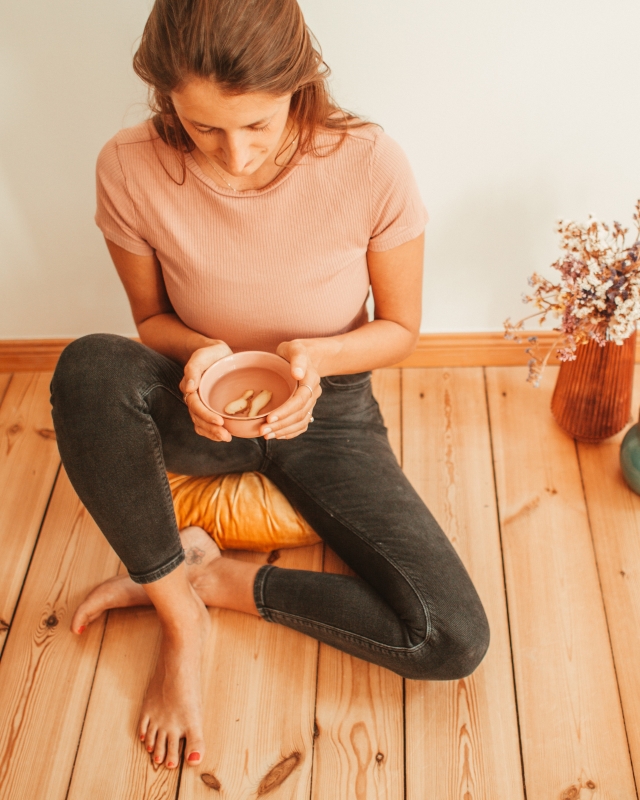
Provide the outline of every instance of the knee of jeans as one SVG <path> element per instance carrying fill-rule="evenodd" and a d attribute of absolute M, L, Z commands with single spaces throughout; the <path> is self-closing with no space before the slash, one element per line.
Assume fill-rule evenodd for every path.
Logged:
<path fill-rule="evenodd" d="M 411 673 L 404 676 L 417 680 L 457 680 L 465 678 L 475 671 L 483 659 L 488 649 L 490 640 L 490 631 L 488 621 L 482 606 L 478 603 L 477 607 L 469 609 L 468 613 L 458 613 L 438 630 L 433 631 L 427 642 L 411 665 Z"/>
<path fill-rule="evenodd" d="M 125 381 L 121 380 L 132 350 L 137 345 L 133 341 L 121 336 L 100 333 L 87 335 L 73 341 L 64 349 L 59 359 L 50 385 L 52 406 L 59 413 L 66 409 L 75 410 L 86 401 L 93 402 L 107 397 L 116 386 L 121 389 Z M 117 374 L 119 380 L 114 380 Z"/>

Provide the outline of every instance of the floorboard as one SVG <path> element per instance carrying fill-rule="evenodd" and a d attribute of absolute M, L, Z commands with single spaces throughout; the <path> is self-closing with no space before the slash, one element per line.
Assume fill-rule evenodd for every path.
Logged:
<path fill-rule="evenodd" d="M 2 495 L 0 506 L 0 628 L 0 652 L 10 625 L 59 465 L 59 458 L 51 419 L 48 388 L 51 375 L 46 373 L 21 373 L 13 376 L 6 389 L 0 410 L 0 484 Z"/>
<path fill-rule="evenodd" d="M 102 637 L 102 623 L 93 624 L 81 638 L 70 632 L 70 618 L 77 605 L 92 587 L 116 572 L 117 560 L 78 499 L 62 470 L 59 476 L 0 665 L 0 799 L 5 800 L 65 800 Z"/>
<path fill-rule="evenodd" d="M 356 798 L 360 800 L 401 800 L 404 796 L 403 684 L 401 677 L 387 670 L 348 655 L 324 644 L 320 644 L 316 712 L 317 735 L 314 752 L 312 800 L 325 800 L 329 798 Z M 380 370 L 373 375 L 373 391 L 379 403 L 389 434 L 390 442 L 399 460 L 401 453 L 401 383 L 399 370 Z M 352 574 L 340 558 L 327 547 L 324 566 L 326 572 Z"/>
<path fill-rule="evenodd" d="M 536 390 L 525 382 L 526 369 L 488 368 L 487 379 L 512 640 L 522 747 L 528 800 L 596 797 L 600 800 L 619 800 L 636 797 L 630 760 L 574 441 L 560 430 L 550 415 L 549 406 L 556 369 L 548 369 L 541 387 Z"/>
<path fill-rule="evenodd" d="M 525 368 L 489 368 L 484 386 L 481 368 L 376 370 L 372 383 L 387 424 L 391 445 L 411 480 L 443 526 L 470 571 L 490 618 L 493 642 L 483 663 L 468 680 L 437 683 L 407 681 L 281 626 L 231 612 L 211 610 L 213 628 L 206 655 L 204 691 L 207 752 L 201 768 L 155 769 L 136 735 L 139 711 L 159 648 L 159 626 L 153 609 L 118 610 L 92 624 L 80 638 L 69 632 L 70 615 L 87 591 L 118 569 L 116 557 L 77 498 L 59 462 L 49 410 L 49 373 L 0 374 L 0 649 L 6 640 L 0 666 L 0 800 L 186 800 L 210 798 L 227 800 L 487 800 L 605 800 L 635 800 L 632 765 L 640 776 L 640 697 L 637 674 L 640 657 L 640 499 L 623 484 L 618 465 L 620 436 L 599 445 L 577 445 L 554 424 L 548 409 L 556 370 L 549 369 L 539 391 L 525 383 Z M 322 546 L 280 552 L 278 566 L 323 569 Z M 323 568 L 343 572 L 344 564 L 327 549 Z M 237 553 L 226 557 L 264 561 L 265 555 Z M 640 374 L 638 370 L 634 406 L 640 401 Z"/>
<path fill-rule="evenodd" d="M 405 472 L 449 537 L 471 575 L 488 616 L 491 630 L 491 646 L 482 664 L 471 676 L 457 681 L 435 682 L 406 681 L 406 718 L 407 800 L 441 797 L 450 800 L 523 799 L 522 769 L 518 743 L 518 732 L 509 636 L 483 372 L 481 368 L 454 369 L 405 370 L 403 377 L 403 447 Z"/>
<path fill-rule="evenodd" d="M 621 434 L 597 445 L 579 444 L 579 455 L 588 510 L 622 702 L 630 748 L 636 779 L 640 781 L 640 696 L 638 676 L 640 661 L 640 497 L 631 491 L 624 481 L 619 462 L 620 445 L 626 429 Z M 636 366 L 633 409 L 635 414 L 640 398 L 640 369 Z"/>

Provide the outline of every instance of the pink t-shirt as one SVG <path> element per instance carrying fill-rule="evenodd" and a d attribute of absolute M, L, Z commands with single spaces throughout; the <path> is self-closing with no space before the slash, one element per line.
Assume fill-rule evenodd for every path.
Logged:
<path fill-rule="evenodd" d="M 295 338 L 326 337 L 350 331 L 368 322 L 365 304 L 370 284 L 365 253 L 391 249 L 420 235 L 428 218 L 407 159 L 399 145 L 375 125 L 352 130 L 339 150 L 326 157 L 295 154 L 289 168 L 264 188 L 239 192 L 220 187 L 205 174 L 190 154 L 186 154 L 186 176 L 181 186 L 182 172 L 174 151 L 161 140 L 150 121 L 120 132 L 103 147 L 97 163 L 97 223 L 105 237 L 130 252 L 141 255 L 157 254 L 170 300 L 178 317 L 190 328 L 212 338 L 222 339 L 235 351 L 251 349 L 275 351 L 279 343 Z M 321 134 L 320 144 L 335 141 L 331 134 Z"/>

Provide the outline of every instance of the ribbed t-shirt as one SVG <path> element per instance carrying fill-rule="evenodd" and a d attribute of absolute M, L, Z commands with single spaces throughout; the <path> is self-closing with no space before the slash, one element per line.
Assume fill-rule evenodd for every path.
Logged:
<path fill-rule="evenodd" d="M 174 150 L 161 139 L 150 121 L 118 132 L 103 148 L 97 162 L 97 224 L 107 239 L 138 255 L 157 255 L 172 308 L 186 326 L 207 336 L 225 341 L 235 351 L 254 349 L 275 352 L 279 343 L 296 338 L 327 337 L 350 331 L 367 322 L 366 301 L 370 285 L 366 259 L 367 250 L 387 251 L 420 235 L 428 219 L 409 162 L 399 145 L 374 124 L 351 130 L 342 145 L 328 156 L 295 153 L 289 167 L 262 189 L 237 192 L 219 186 L 202 171 L 191 155 L 186 153 L 184 171 Z M 320 148 L 335 144 L 335 134 L 321 133 L 317 141 Z"/>

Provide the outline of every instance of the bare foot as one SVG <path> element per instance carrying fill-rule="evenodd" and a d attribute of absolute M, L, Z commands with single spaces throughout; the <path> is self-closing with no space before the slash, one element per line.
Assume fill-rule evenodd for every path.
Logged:
<path fill-rule="evenodd" d="M 200 763 L 204 754 L 204 742 L 202 728 L 201 674 L 202 652 L 210 627 L 210 618 L 205 606 L 193 591 L 194 603 L 191 612 L 181 614 L 179 627 L 164 627 L 161 647 L 155 672 L 147 691 L 140 718 L 139 735 L 156 764 L 164 763 L 168 769 L 177 768 L 179 761 L 179 745 L 182 738 L 186 739 L 185 755 L 188 764 L 194 766 Z"/>
<path fill-rule="evenodd" d="M 128 575 L 113 577 L 93 589 L 77 609 L 71 623 L 71 628 L 74 633 L 80 634 L 107 609 L 151 605 L 151 601 L 141 585 L 133 582 Z M 220 556 L 220 550 L 206 531 L 198 527 L 189 527 L 180 532 L 182 544 L 185 551 L 187 573 L 191 583 L 205 575 L 208 568 L 214 560 Z"/>
<path fill-rule="evenodd" d="M 135 583 L 126 575 L 114 577 L 95 587 L 75 611 L 71 624 L 71 629 L 74 633 L 81 634 L 85 629 L 87 625 L 97 619 L 106 609 L 136 606 L 151 605 L 151 601 L 141 585 Z"/>
<path fill-rule="evenodd" d="M 190 583 L 207 607 L 232 609 L 259 616 L 253 596 L 253 586 L 256 573 L 261 565 L 222 557 L 219 549 L 212 538 L 200 527 L 190 527 L 180 532 L 186 556 L 187 572 Z"/>

